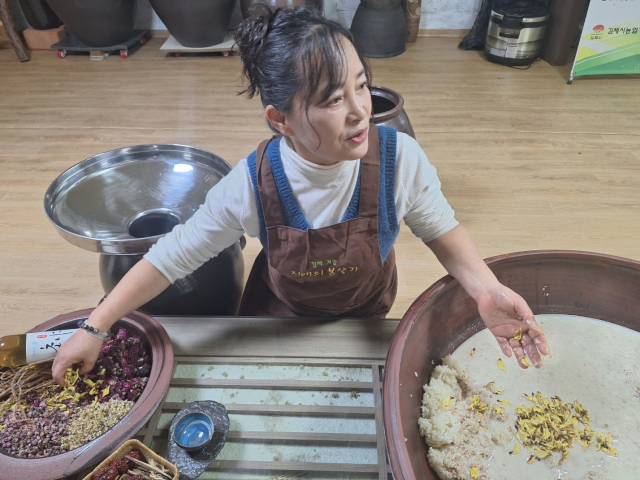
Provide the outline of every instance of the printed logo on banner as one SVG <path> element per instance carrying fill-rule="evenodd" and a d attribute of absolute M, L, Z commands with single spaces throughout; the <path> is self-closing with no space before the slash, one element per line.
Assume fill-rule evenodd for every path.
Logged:
<path fill-rule="evenodd" d="M 640 65 L 640 11 L 638 7 L 640 0 L 604 0 L 590 3 L 571 75 L 570 83 L 575 76 L 589 75 L 637 73 Z"/>

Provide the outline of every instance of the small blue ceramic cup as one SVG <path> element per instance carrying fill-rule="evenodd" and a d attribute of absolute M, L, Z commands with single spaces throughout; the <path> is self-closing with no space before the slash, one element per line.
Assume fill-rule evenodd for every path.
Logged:
<path fill-rule="evenodd" d="M 210 442 L 213 437 L 214 429 L 212 420 L 208 415 L 198 412 L 194 412 L 186 415 L 179 420 L 174 431 L 174 439 L 177 445 L 187 451 L 194 451 L 202 449 Z"/>

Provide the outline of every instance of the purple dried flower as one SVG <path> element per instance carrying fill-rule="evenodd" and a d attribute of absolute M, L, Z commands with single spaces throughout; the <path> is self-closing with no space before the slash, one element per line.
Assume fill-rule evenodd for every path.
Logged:
<path fill-rule="evenodd" d="M 136 401 L 140 394 L 140 390 L 136 389 L 132 389 L 134 390 L 129 391 L 127 395 L 126 399 L 132 401 Z"/>
<path fill-rule="evenodd" d="M 127 339 L 128 346 L 129 345 L 133 346 L 136 345 L 141 345 L 141 339 L 137 336 L 132 336 Z"/>
<path fill-rule="evenodd" d="M 143 350 L 141 347 L 137 346 L 131 346 L 127 349 L 129 357 L 129 358 L 136 359 L 143 354 Z"/>
<path fill-rule="evenodd" d="M 117 336 L 116 335 L 117 340 L 124 341 L 129 337 L 128 333 L 124 328 L 120 328 L 118 331 Z"/>
<path fill-rule="evenodd" d="M 151 368 L 152 367 L 148 364 L 144 364 L 136 369 L 136 373 L 141 376 L 145 376 L 149 375 Z"/>
<path fill-rule="evenodd" d="M 127 366 L 128 364 L 128 360 L 126 358 L 122 358 L 120 361 L 120 364 L 123 368 Z"/>

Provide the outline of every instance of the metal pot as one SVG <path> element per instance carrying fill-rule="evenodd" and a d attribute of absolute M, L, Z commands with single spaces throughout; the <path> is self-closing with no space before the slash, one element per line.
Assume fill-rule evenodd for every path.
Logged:
<path fill-rule="evenodd" d="M 79 37 L 82 42 L 88 46 L 97 48 L 114 46 L 131 39 L 133 35 L 136 5 L 136 0 L 47 0 L 48 4 L 70 30 Z"/>
<path fill-rule="evenodd" d="M 99 264 L 101 280 L 105 294 L 109 294 L 119 281 L 159 239 L 176 225 L 189 219 L 205 200 L 207 192 L 232 169 L 224 160 L 213 153 L 190 146 L 155 144 L 129 147 L 103 153 L 82 161 L 59 176 L 48 189 L 44 201 L 45 212 L 61 236 L 71 243 L 87 250 L 102 253 Z M 186 277 L 175 282 L 157 297 L 139 309 L 144 312 L 157 315 L 235 315 L 238 309 L 243 286 L 244 266 L 240 242 L 236 242 Z"/>
<path fill-rule="evenodd" d="M 412 126 L 404 109 L 404 99 L 400 94 L 391 89 L 379 86 L 371 86 L 370 89 L 372 100 L 372 109 L 371 122 L 378 125 L 390 126 L 401 132 L 406 133 L 415 139 L 415 135 Z"/>

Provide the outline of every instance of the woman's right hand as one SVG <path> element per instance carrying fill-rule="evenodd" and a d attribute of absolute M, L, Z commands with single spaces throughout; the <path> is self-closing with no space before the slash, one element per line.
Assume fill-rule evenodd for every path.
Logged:
<path fill-rule="evenodd" d="M 82 364 L 79 373 L 82 374 L 88 373 L 93 367 L 99 355 L 103 343 L 101 340 L 90 335 L 85 330 L 79 330 L 61 345 L 54 359 L 52 370 L 53 379 L 62 386 L 67 386 L 64 378 L 68 367 L 77 364 Z"/>

